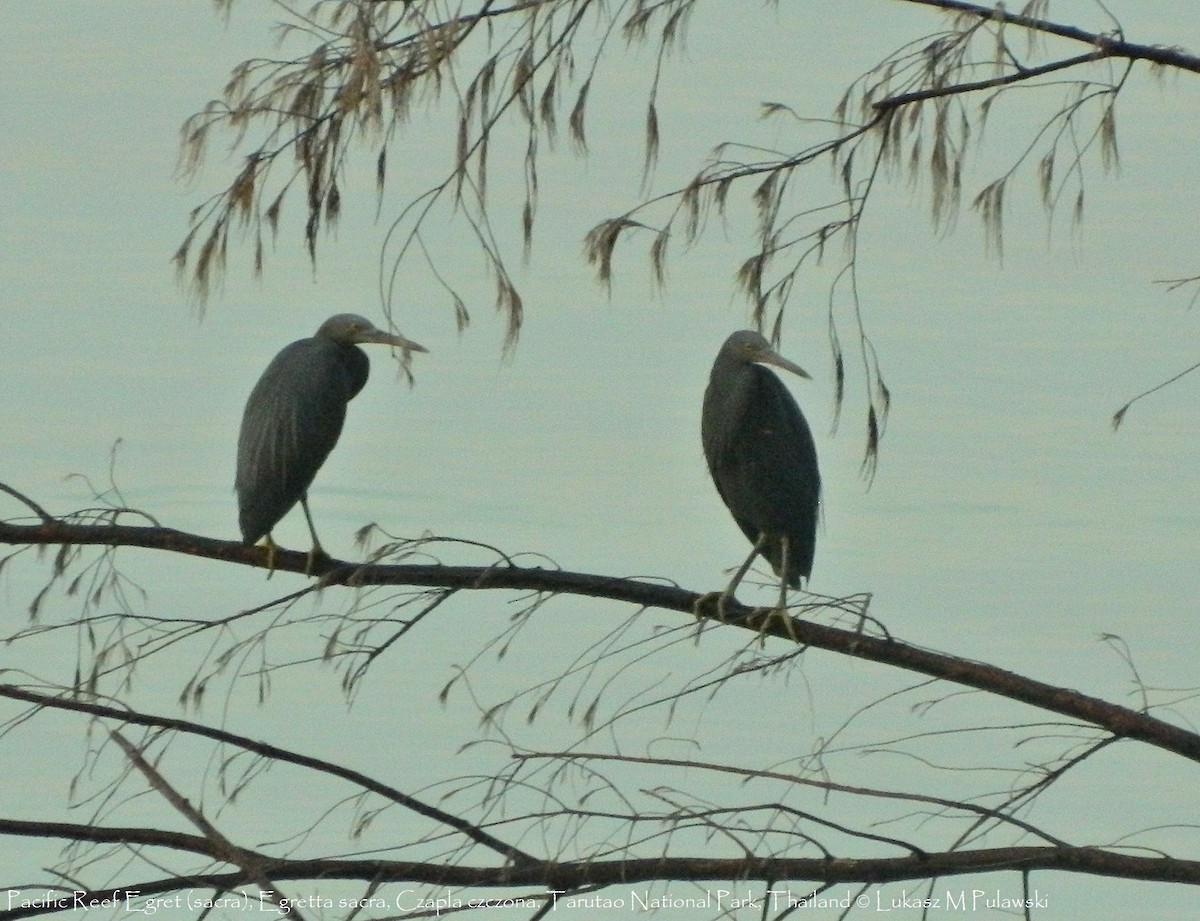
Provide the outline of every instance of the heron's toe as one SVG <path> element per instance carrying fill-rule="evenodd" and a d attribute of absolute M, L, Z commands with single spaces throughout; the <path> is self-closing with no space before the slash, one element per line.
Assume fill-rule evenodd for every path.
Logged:
<path fill-rule="evenodd" d="M 323 563 L 333 558 L 323 549 L 319 543 L 315 543 L 306 556 L 305 576 L 309 576 L 313 575 L 313 571 L 318 562 Z"/>
<path fill-rule="evenodd" d="M 766 635 L 775 620 L 781 622 L 790 640 L 798 644 L 800 640 L 795 630 L 795 621 L 786 606 L 781 605 L 766 611 L 759 625 L 760 640 L 765 644 Z"/>
<path fill-rule="evenodd" d="M 269 533 L 264 537 L 259 545 L 264 549 L 268 580 L 272 577 L 276 568 L 278 553 L 280 548 L 273 540 Z"/>
<path fill-rule="evenodd" d="M 717 592 L 709 592 L 699 596 L 693 604 L 692 611 L 694 616 L 698 618 L 712 618 L 723 622 L 727 620 L 727 616 L 731 602 L 735 601 L 732 594 L 728 590 Z"/>

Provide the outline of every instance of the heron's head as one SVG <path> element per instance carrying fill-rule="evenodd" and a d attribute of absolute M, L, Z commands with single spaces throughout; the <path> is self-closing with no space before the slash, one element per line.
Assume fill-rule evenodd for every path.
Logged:
<path fill-rule="evenodd" d="M 356 344 L 373 343 L 393 345 L 401 348 L 407 352 L 428 352 L 426 348 L 415 342 L 397 334 L 392 334 L 379 329 L 370 321 L 364 317 L 354 314 L 339 314 L 331 317 L 324 322 L 315 334 L 319 337 L 324 337 L 343 344 Z"/>
<path fill-rule="evenodd" d="M 761 334 L 753 330 L 742 330 L 732 334 L 726 341 L 722 349 L 722 354 L 738 362 L 745 364 L 757 363 L 772 365 L 791 372 L 805 379 L 811 379 L 810 375 L 800 366 L 778 354 Z"/>

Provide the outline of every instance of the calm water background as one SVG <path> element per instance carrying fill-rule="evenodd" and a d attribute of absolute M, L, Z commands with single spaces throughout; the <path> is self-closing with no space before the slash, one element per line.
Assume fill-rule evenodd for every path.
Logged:
<path fill-rule="evenodd" d="M 1086 223 L 1075 233 L 1061 215 L 1049 232 L 1030 178 L 1010 197 L 1004 264 L 988 256 L 972 213 L 947 237 L 930 230 L 926 189 L 880 185 L 861 242 L 859 282 L 867 326 L 895 400 L 877 477 L 868 491 L 859 476 L 864 405 L 857 369 L 835 434 L 825 310 L 828 276 L 809 276 L 788 323 L 782 350 L 814 375 L 791 385 L 815 428 L 826 489 L 813 589 L 832 595 L 873 592 L 872 612 L 898 636 L 1136 706 L 1131 671 L 1101 636 L 1122 636 L 1146 685 L 1176 689 L 1195 685 L 1198 490 L 1197 381 L 1190 378 L 1138 405 L 1115 435 L 1108 418 L 1124 401 L 1196 360 L 1197 314 L 1151 281 L 1200 272 L 1194 238 L 1200 142 L 1191 78 L 1156 82 L 1139 71 L 1120 107 L 1121 176 L 1090 169 Z M 378 254 L 382 238 L 369 171 L 349 177 L 343 222 L 312 271 L 289 221 L 260 284 L 251 280 L 242 252 L 202 318 L 189 306 L 168 265 L 189 209 L 218 187 L 231 167 L 218 155 L 193 185 L 174 178 L 178 124 L 219 90 L 232 63 L 270 51 L 270 7 L 238 4 L 228 28 L 203 4 L 5 5 L 0 14 L 11 51 L 0 62 L 0 270 L 6 306 L 0 392 L 0 478 L 59 513 L 90 503 L 91 491 L 72 472 L 103 483 L 117 438 L 115 474 L 125 500 L 174 528 L 234 537 L 233 453 L 244 397 L 273 353 L 336 311 L 378 315 Z M 655 294 L 637 247 L 621 245 L 611 296 L 590 278 L 580 252 L 587 228 L 629 206 L 639 180 L 641 105 L 651 54 L 618 55 L 594 101 L 590 159 L 562 150 L 544 161 L 542 205 L 531 264 L 518 275 L 529 315 L 512 361 L 501 362 L 502 321 L 491 312 L 491 290 L 462 227 L 433 227 L 475 317 L 460 338 L 443 296 L 429 284 L 404 287 L 397 312 L 402 332 L 428 346 L 409 390 L 383 352 L 310 496 L 326 549 L 352 557 L 354 530 L 372 520 L 398 535 L 451 535 L 545 556 L 566 569 L 664 578 L 701 591 L 719 587 L 745 547 L 707 477 L 699 444 L 699 401 L 716 347 L 747 319 L 731 278 L 744 249 L 745 213 L 672 260 L 665 293 Z M 694 17 L 686 53 L 672 59 L 659 102 L 665 144 L 654 189 L 678 185 L 721 140 L 793 144 L 786 128 L 749 121 L 761 99 L 780 99 L 811 115 L 830 112 L 843 85 L 894 47 L 936 27 L 925 12 L 877 2 L 867 31 L 850 7 L 822 11 L 820 36 L 804 11 Z M 377 668 L 349 709 L 332 670 L 280 674 L 264 708 L 244 694 L 201 715 L 239 732 L 347 761 L 409 789 L 441 758 L 440 778 L 487 768 L 492 753 L 456 754 L 475 734 L 475 711 L 461 695 L 440 707 L 437 690 L 514 609 L 512 599 L 486 595 L 449 604 L 392 663 Z M 768 764 L 803 755 L 853 709 L 906 682 L 885 670 L 810 651 L 799 681 L 746 683 L 678 725 L 627 726 L 625 739 L 701 736 L 704 757 Z M 1119 749 L 1032 816 L 1074 842 L 1107 844 L 1116 833 L 1195 820 L 1191 765 Z M 123 551 L 123 566 L 146 589 L 145 611 L 204 618 L 224 616 L 302 583 L 183 558 Z M 0 815 L 27 819 L 61 812 L 79 721 L 53 718 L 0 746 Z M 545 677 L 562 651 L 611 629 L 630 613 L 603 602 L 561 600 L 542 612 L 506 661 L 483 672 L 495 697 Z M 1057 896 L 1052 917 L 1193 918 L 1193 892 L 1039 874 L 1035 882 Z M 453 141 L 437 112 L 415 116 L 414 141 L 395 156 L 383 212 L 436 177 Z M 1189 4 L 1142 4 L 1110 2 L 1132 39 L 1196 47 L 1200 13 Z M 75 651 L 49 640 L 0 648 L 0 667 L 68 681 Z M 4 636 L 19 629 L 47 564 L 26 558 L 3 573 Z M 1010 163 L 1023 122 L 998 118 L 989 128 L 966 193 Z M 882 757 L 839 764 L 840 776 L 900 788 L 907 766 Z M 44 854 L 0 842 L 0 884 L 34 877 Z M 173 700 L 195 650 L 180 650 L 179 671 L 141 673 L 145 700 Z M 515 266 L 519 261 L 514 189 L 496 177 L 495 208 Z M 708 633 L 699 651 L 681 644 L 662 656 L 720 656 L 744 640 Z M 1023 722 L 1031 713 L 970 697 L 959 713 Z M 1188 827 L 1135 839 L 1194 854 L 1197 830 Z M 1054 5 L 1056 19 L 1107 28 L 1092 4 Z M 562 709 L 521 736 L 529 745 L 564 738 Z M 305 546 L 304 521 L 291 515 L 275 533 L 283 545 Z M 80 602 L 55 596 L 42 618 L 69 618 Z M 679 669 L 663 658 L 633 685 Z"/>

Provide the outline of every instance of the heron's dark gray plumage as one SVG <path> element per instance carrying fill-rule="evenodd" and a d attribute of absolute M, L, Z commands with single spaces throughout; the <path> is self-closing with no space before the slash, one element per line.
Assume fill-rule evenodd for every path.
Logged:
<path fill-rule="evenodd" d="M 705 394 L 702 415 L 702 440 L 707 462 L 717 490 L 743 532 L 786 584 L 796 589 L 811 575 L 819 510 L 820 479 L 814 439 L 798 404 L 780 379 L 762 364 L 776 365 L 808 379 L 808 373 L 773 350 L 762 335 L 745 329 L 729 336 L 716 358 Z"/>
<path fill-rule="evenodd" d="M 345 418 L 347 404 L 361 391 L 369 376 L 369 358 L 355 343 L 386 343 L 410 351 L 427 351 L 423 347 L 402 337 L 380 331 L 368 319 L 352 314 L 338 314 L 325 321 L 314 336 L 291 343 L 277 354 L 255 385 L 246 404 L 239 437 L 235 486 L 239 504 L 239 524 L 244 541 L 251 544 L 266 536 L 298 501 L 303 505 L 314 542 L 314 554 L 321 551 L 307 506 L 307 491 L 316 474 L 338 440 Z"/>

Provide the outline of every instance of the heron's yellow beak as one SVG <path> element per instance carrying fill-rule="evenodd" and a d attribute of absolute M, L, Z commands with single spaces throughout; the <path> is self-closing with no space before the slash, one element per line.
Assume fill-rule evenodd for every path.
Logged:
<path fill-rule="evenodd" d="M 811 377 L 803 368 L 772 350 L 768 350 L 757 355 L 754 360 L 758 363 L 769 364 L 791 372 L 805 379 L 811 379 Z"/>
<path fill-rule="evenodd" d="M 399 335 L 377 329 L 363 331 L 357 340 L 360 343 L 375 343 L 395 346 L 409 352 L 416 352 L 427 353 L 428 349 L 416 342 Z"/>

